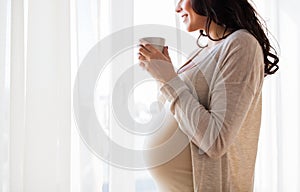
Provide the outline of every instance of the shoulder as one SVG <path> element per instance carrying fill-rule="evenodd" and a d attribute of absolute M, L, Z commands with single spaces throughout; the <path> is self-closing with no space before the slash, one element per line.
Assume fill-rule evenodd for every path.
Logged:
<path fill-rule="evenodd" d="M 224 76 L 231 76 L 227 78 L 229 82 L 249 82 L 249 86 L 256 90 L 257 86 L 257 83 L 260 84 L 263 78 L 264 70 L 264 60 L 262 48 L 257 40 L 252 34 L 245 30 L 236 31 L 226 38 L 223 44 L 223 47 L 220 53 L 219 68 L 222 72 L 221 74 Z"/>
<path fill-rule="evenodd" d="M 224 40 L 219 50 L 220 58 L 221 60 L 225 60 L 229 57 L 234 57 L 247 60 L 252 59 L 261 60 L 263 57 L 263 52 L 262 48 L 256 38 L 249 32 L 246 30 L 242 29 L 234 32 L 225 39 Z"/>
<path fill-rule="evenodd" d="M 251 33 L 244 29 L 241 29 L 234 32 L 226 38 L 224 42 L 224 46 L 228 46 L 233 47 L 237 46 L 238 47 L 243 48 L 258 47 L 259 45 L 258 41 L 257 40 Z"/>

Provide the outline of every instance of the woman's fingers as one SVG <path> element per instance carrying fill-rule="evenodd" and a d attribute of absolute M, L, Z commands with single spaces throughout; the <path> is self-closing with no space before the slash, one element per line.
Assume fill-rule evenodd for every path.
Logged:
<path fill-rule="evenodd" d="M 139 53 L 146 57 L 148 57 L 152 54 L 155 54 L 157 52 L 157 48 L 156 50 L 152 45 L 148 44 L 142 45 L 144 44 L 140 44 Z"/>
<path fill-rule="evenodd" d="M 140 62 L 139 65 L 144 69 L 146 69 L 147 65 L 147 60 L 144 56 L 139 53 L 139 54 L 138 58 Z"/>
<path fill-rule="evenodd" d="M 154 53 L 157 52 L 157 48 L 156 50 L 152 45 L 148 44 L 145 44 L 144 47 L 148 50 L 150 50 L 148 51 Z"/>
<path fill-rule="evenodd" d="M 140 61 L 144 61 L 147 60 L 145 56 L 143 54 L 139 53 L 138 56 L 139 54 L 138 58 Z"/>
<path fill-rule="evenodd" d="M 145 69 L 146 65 L 145 67 L 145 63 L 141 62 L 140 61 L 139 66 L 143 68 L 141 69 Z"/>
<path fill-rule="evenodd" d="M 145 58 L 149 56 L 150 55 L 150 51 L 147 49 L 142 45 L 140 45 L 139 52 L 139 54 Z"/>
<path fill-rule="evenodd" d="M 168 48 L 166 45 L 163 49 L 163 54 L 170 60 L 171 60 L 169 55 Z"/>

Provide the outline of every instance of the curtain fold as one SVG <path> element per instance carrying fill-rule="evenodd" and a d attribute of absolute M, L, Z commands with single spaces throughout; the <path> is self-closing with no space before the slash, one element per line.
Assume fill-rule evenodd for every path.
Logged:
<path fill-rule="evenodd" d="M 71 90 L 70 71 L 71 67 L 70 60 L 70 4 L 68 0 L 54 0 L 50 1 L 46 0 L 28 0 L 27 40 L 26 75 L 26 94 L 25 117 L 25 127 L 26 131 L 25 135 L 24 156 L 24 191 L 32 192 L 35 191 L 70 191 L 70 142 Z"/>
<path fill-rule="evenodd" d="M 0 61 L 0 174 L 0 191 L 7 192 L 9 191 L 9 158 L 9 131 L 10 133 L 9 126 L 10 122 L 9 121 L 10 113 L 9 115 L 10 89 L 9 80 L 10 76 L 9 57 L 10 51 L 9 53 L 10 41 L 10 8 L 11 6 L 9 0 L 0 1 Z"/>
<path fill-rule="evenodd" d="M 48 191 L 70 191 L 70 119 L 71 111 L 70 100 L 71 92 L 70 69 L 70 42 L 69 1 L 53 0 L 55 1 L 38 0 L 19 1 L 11 0 L 11 43 L 10 66 L 11 70 L 10 87 L 10 123 L 9 132 L 10 175 L 9 179 L 10 187 L 9 191 L 23 192 Z"/>
<path fill-rule="evenodd" d="M 25 97 L 26 67 L 25 56 L 26 52 L 25 43 L 25 6 L 24 1 L 11 1 L 11 18 L 10 22 L 11 24 L 10 31 L 11 29 L 11 38 L 9 39 L 10 47 L 10 106 L 10 119 L 9 136 L 10 140 L 9 145 L 9 152 L 10 175 L 9 179 L 10 183 L 10 187 L 9 191 L 18 192 L 24 192 L 24 152 L 25 130 Z"/>

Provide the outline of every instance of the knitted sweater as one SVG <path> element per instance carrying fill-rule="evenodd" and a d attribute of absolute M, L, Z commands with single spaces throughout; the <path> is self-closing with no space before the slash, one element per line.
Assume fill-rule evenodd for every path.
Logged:
<path fill-rule="evenodd" d="M 194 191 L 201 192 L 230 192 L 253 191 L 254 172 L 261 118 L 261 94 L 264 76 L 264 63 L 262 50 L 257 40 L 249 33 L 245 30 L 238 30 L 225 39 L 210 47 L 203 48 L 199 55 L 191 61 L 196 65 L 177 76 L 162 86 L 160 90 L 165 99 L 171 103 L 170 110 L 174 116 L 181 130 L 190 140 L 190 145 L 192 164 L 193 185 Z"/>

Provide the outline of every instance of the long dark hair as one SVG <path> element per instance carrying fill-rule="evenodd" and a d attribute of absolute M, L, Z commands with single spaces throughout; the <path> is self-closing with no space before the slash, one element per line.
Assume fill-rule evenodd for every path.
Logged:
<path fill-rule="evenodd" d="M 262 24 L 258 18 L 258 14 L 251 4 L 246 0 L 191 0 L 191 4 L 194 11 L 198 14 L 203 16 L 207 16 L 206 30 L 206 34 L 202 31 L 200 31 L 200 35 L 205 35 L 214 40 L 210 37 L 208 32 L 210 25 L 212 21 L 219 25 L 225 26 L 225 31 L 228 29 L 235 31 L 239 29 L 245 29 L 253 35 L 257 40 L 262 48 L 264 57 L 265 69 L 264 68 L 265 76 L 270 75 L 275 73 L 279 68 L 277 64 L 279 61 L 276 51 L 270 44 L 270 42 L 264 30 L 265 28 L 267 33 L 267 28 Z"/>

